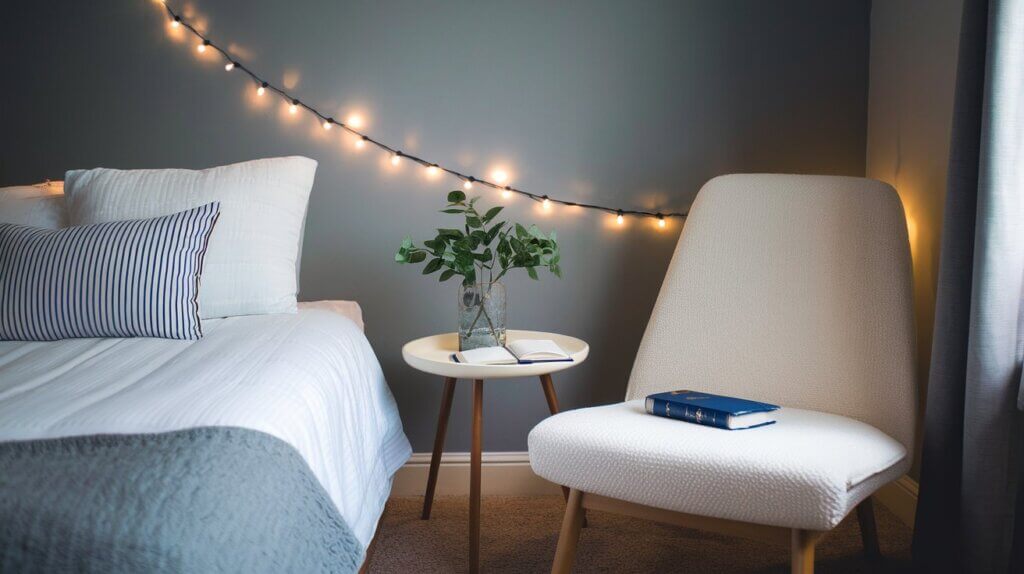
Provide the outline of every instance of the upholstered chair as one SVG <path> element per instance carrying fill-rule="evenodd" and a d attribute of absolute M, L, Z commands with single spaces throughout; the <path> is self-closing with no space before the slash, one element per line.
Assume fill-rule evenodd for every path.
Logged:
<path fill-rule="evenodd" d="M 789 545 L 793 572 L 813 572 L 815 543 L 856 508 L 867 552 L 878 553 L 870 495 L 905 473 L 911 465 L 916 409 L 911 262 L 905 216 L 897 193 L 885 183 L 852 177 L 781 175 L 730 175 L 713 179 L 700 190 L 681 236 L 644 335 L 622 403 L 563 412 L 540 423 L 529 435 L 530 461 L 536 474 L 571 489 L 552 572 L 570 572 L 580 538 L 585 509 L 595 509 Z M 753 429 L 729 431 L 645 414 L 643 400 L 648 394 L 685 388 L 781 404 L 776 424 Z"/>

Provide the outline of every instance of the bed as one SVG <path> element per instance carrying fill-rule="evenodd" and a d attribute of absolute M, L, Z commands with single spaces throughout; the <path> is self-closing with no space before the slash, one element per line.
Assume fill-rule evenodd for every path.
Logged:
<path fill-rule="evenodd" d="M 292 475 L 305 473 L 315 478 L 294 505 L 286 506 L 282 517 L 316 523 L 319 537 L 335 536 L 321 527 L 328 521 L 340 537 L 348 527 L 353 549 L 331 540 L 301 543 L 335 545 L 330 551 L 345 558 L 344 564 L 319 563 L 320 570 L 353 571 L 362 563 L 389 494 L 393 474 L 412 453 L 377 359 L 362 331 L 358 304 L 342 302 L 300 303 L 297 314 L 269 314 L 204 320 L 204 338 L 194 341 L 151 339 L 74 339 L 51 342 L 0 342 L 0 450 L 0 492 L 0 523 L 8 524 L 0 539 L 21 548 L 0 548 L 0 570 L 14 566 L 62 565 L 74 570 L 143 569 L 170 571 L 201 569 L 240 569 L 242 563 L 267 572 L 318 566 L 274 553 L 275 540 L 302 535 L 292 522 L 264 519 L 244 525 L 218 524 L 200 508 L 173 510 L 167 488 L 195 504 L 206 485 L 196 463 L 177 464 L 177 457 L 205 458 L 202 464 L 229 467 L 216 470 L 227 477 L 223 493 L 205 492 L 217 505 L 235 496 L 245 501 L 244 488 L 234 487 L 264 472 L 246 471 L 248 454 L 186 447 L 211 438 L 249 447 L 256 443 L 278 464 L 262 464 L 279 472 L 296 464 Z M 153 535 L 133 544 L 147 546 L 151 538 L 163 540 L 138 556 L 118 556 L 108 548 L 120 541 L 80 539 L 103 531 L 103 520 L 85 512 L 104 512 L 112 505 L 118 507 L 113 529 L 150 528 Z M 33 507 L 33 484 L 54 480 L 77 507 L 99 502 L 99 511 Z M 175 530 L 216 540 L 226 530 L 237 529 L 206 557 L 176 541 Z M 268 471 L 258 496 L 280 505 L 274 485 L 292 480 Z M 137 461 L 140 468 L 105 476 L 104 468 Z M 32 556 L 29 551 L 54 553 L 47 545 L 63 546 L 62 556 Z M 105 488 L 115 501 L 92 501 L 90 495 Z M 78 475 L 79 458 L 94 463 L 90 471 Z M 295 518 L 304 504 L 317 516 Z M 53 496 L 45 496 L 38 505 L 52 504 Z M 174 440 L 177 450 L 159 450 Z M 133 472 L 150 478 L 133 482 Z M 63 467 L 53 460 L 71 457 Z"/>

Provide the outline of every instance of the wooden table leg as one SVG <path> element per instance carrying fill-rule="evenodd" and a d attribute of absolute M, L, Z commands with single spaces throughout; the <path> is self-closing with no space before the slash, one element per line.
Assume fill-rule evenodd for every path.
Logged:
<path fill-rule="evenodd" d="M 456 382 L 455 378 L 445 378 L 440 412 L 437 426 L 435 439 L 429 472 L 422 514 L 422 519 L 429 519 L 433 502 L 441 458 L 445 441 L 447 425 L 451 409 Z"/>
<path fill-rule="evenodd" d="M 550 413 L 553 415 L 559 413 L 559 405 L 552 379 L 550 374 L 542 374 L 540 377 L 540 382 L 546 398 Z M 561 486 L 564 498 L 567 502 L 569 501 L 570 489 L 565 486 Z M 587 521 L 584 513 L 583 515 L 582 522 L 583 527 L 587 527 Z M 585 512 L 581 507 L 580 512 L 583 513 Z"/>
<path fill-rule="evenodd" d="M 472 432 L 470 491 L 470 573 L 479 573 L 480 544 L 481 479 L 482 419 L 482 408 L 483 380 L 474 380 Z"/>

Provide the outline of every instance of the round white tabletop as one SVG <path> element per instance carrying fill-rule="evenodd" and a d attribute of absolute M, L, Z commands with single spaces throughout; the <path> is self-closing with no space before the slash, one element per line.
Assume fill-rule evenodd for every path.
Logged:
<path fill-rule="evenodd" d="M 589 346 L 583 340 L 568 336 L 553 333 L 517 330 L 507 330 L 507 338 L 509 342 L 519 339 L 551 339 L 572 356 L 573 362 L 555 362 L 508 365 L 474 365 L 458 363 L 451 360 L 451 355 L 458 351 L 458 333 L 450 333 L 435 335 L 414 340 L 404 345 L 402 349 L 403 358 L 407 364 L 418 370 L 431 374 L 458 379 L 489 379 L 538 376 L 564 370 L 580 364 L 586 359 L 589 353 Z"/>

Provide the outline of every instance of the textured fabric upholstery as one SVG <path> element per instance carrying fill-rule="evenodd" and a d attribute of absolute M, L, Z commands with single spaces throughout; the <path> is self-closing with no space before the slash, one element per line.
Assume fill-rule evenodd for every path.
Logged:
<path fill-rule="evenodd" d="M 612 405 L 569 411 L 543 421 L 529 434 L 530 463 L 537 474 L 552 482 L 592 493 L 664 509 L 768 525 L 824 530 L 834 527 L 855 506 L 878 487 L 901 476 L 911 465 L 904 445 L 875 428 L 847 417 L 785 407 L 777 412 L 778 424 L 750 430 L 728 431 L 647 415 L 641 399 Z"/>
<path fill-rule="evenodd" d="M 911 261 L 903 208 L 895 191 L 883 182 L 849 177 L 750 174 L 718 177 L 708 182 L 698 194 L 672 260 L 635 361 L 626 396 L 628 401 L 656 392 L 689 388 L 847 416 L 880 428 L 912 451 L 916 403 Z"/>
<path fill-rule="evenodd" d="M 713 179 L 704 186 L 693 205 L 637 355 L 624 403 L 566 412 L 546 419 L 529 434 L 530 461 L 535 472 L 548 480 L 587 492 L 680 512 L 794 528 L 826 530 L 836 525 L 853 507 L 879 487 L 905 473 L 910 466 L 916 411 L 910 253 L 903 208 L 894 190 L 881 182 L 849 177 L 777 175 L 731 175 Z M 748 430 L 727 431 L 646 415 L 640 399 L 651 393 L 688 388 L 782 404 L 775 425 Z"/>

